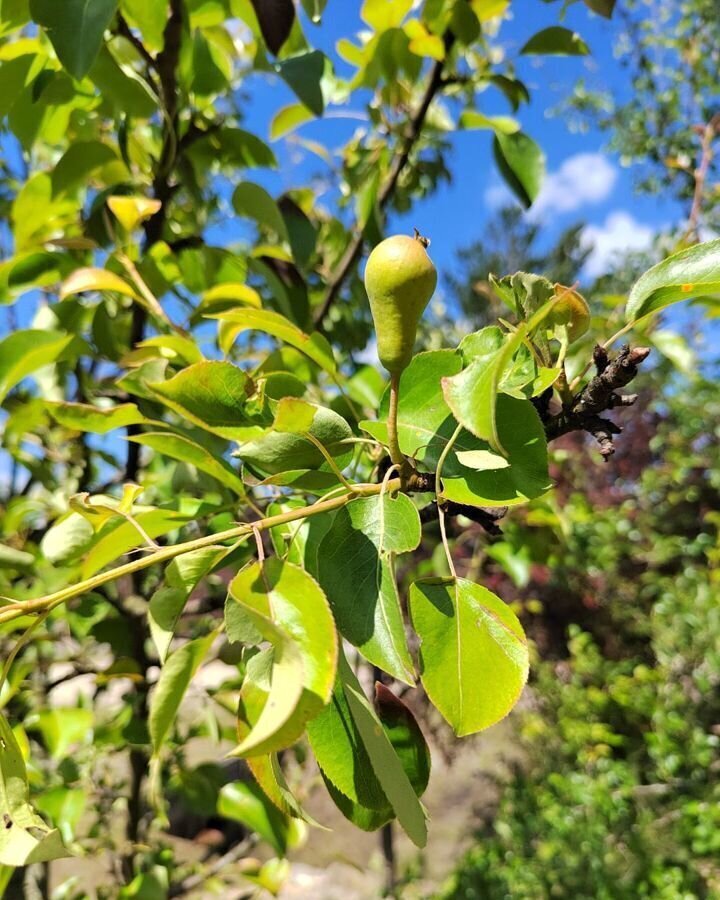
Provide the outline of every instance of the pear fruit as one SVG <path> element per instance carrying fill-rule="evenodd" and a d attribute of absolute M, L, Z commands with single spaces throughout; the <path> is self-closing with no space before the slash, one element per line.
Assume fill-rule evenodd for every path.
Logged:
<path fill-rule="evenodd" d="M 412 357 L 418 323 L 437 285 L 437 272 L 427 252 L 428 241 L 416 233 L 416 237 L 396 235 L 384 240 L 374 248 L 369 257 L 365 271 L 364 279 L 377 335 L 378 356 L 383 366 L 393 375 L 397 375 L 407 367 Z"/>
<path fill-rule="evenodd" d="M 554 330 L 559 327 L 566 327 L 569 344 L 573 342 L 584 335 L 590 327 L 591 321 L 591 315 L 589 307 L 584 297 L 577 292 L 560 284 L 555 284 L 555 295 L 561 297 L 548 315 L 546 322 L 547 329 Z"/>

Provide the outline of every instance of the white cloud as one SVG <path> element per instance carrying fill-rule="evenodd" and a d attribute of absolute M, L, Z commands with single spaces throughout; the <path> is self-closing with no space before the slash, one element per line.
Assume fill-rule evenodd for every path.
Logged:
<path fill-rule="evenodd" d="M 589 225 L 583 229 L 583 240 L 594 247 L 586 262 L 583 270 L 586 277 L 593 278 L 604 274 L 615 259 L 629 251 L 640 251 L 650 247 L 657 231 L 650 226 L 642 224 L 626 211 L 618 210 L 609 214 L 602 225 Z"/>
<path fill-rule="evenodd" d="M 564 213 L 575 211 L 587 205 L 600 203 L 609 197 L 615 185 L 618 175 L 617 169 L 601 153 L 581 153 L 570 157 L 563 162 L 558 170 L 547 175 L 539 196 L 533 205 L 532 211 L 536 216 L 550 212 Z"/>
<path fill-rule="evenodd" d="M 485 190 L 484 197 L 485 205 L 494 210 L 508 205 L 517 204 L 517 199 L 512 193 L 504 182 L 502 183 L 496 180 Z"/>
<path fill-rule="evenodd" d="M 602 153 L 580 153 L 566 159 L 556 171 L 547 174 L 540 193 L 533 205 L 529 213 L 534 219 L 551 213 L 567 213 L 576 211 L 588 205 L 601 203 L 609 197 L 617 181 L 618 171 Z M 494 209 L 514 199 L 506 186 L 494 183 L 485 191 L 485 202 Z"/>

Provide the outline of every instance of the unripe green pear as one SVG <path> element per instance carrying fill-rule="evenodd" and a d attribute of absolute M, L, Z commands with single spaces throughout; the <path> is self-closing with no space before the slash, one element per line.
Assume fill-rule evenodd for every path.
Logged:
<path fill-rule="evenodd" d="M 585 334 L 589 329 L 591 322 L 591 315 L 589 307 L 585 299 L 577 292 L 560 284 L 555 284 L 556 294 L 560 298 L 548 315 L 546 322 L 547 327 L 552 330 L 559 326 L 566 326 L 569 343 L 573 342 Z"/>
<path fill-rule="evenodd" d="M 376 246 L 369 257 L 364 277 L 377 337 L 378 356 L 383 366 L 392 374 L 399 374 L 407 367 L 412 357 L 418 323 L 437 285 L 437 272 L 426 250 L 428 242 L 417 234 L 415 238 L 404 235 L 397 235 L 386 239 Z"/>

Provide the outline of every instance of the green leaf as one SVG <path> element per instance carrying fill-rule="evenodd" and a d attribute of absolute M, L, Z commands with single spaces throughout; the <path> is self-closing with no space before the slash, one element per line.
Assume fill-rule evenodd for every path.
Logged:
<path fill-rule="evenodd" d="M 186 643 L 170 655 L 161 670 L 160 676 L 151 696 L 148 717 L 148 725 L 153 752 L 156 756 L 161 750 L 175 720 L 183 698 L 194 675 L 206 656 L 216 636 L 216 631 L 208 635 Z"/>
<path fill-rule="evenodd" d="M 169 359 L 175 363 L 184 362 L 188 365 L 206 361 L 196 342 L 190 338 L 175 334 L 165 334 L 152 337 L 138 343 L 135 350 L 130 352 L 124 359 L 137 359 L 143 362 L 150 359 Z"/>
<path fill-rule="evenodd" d="M 466 129 L 488 129 L 508 135 L 516 133 L 520 130 L 520 125 L 514 118 L 506 116 L 487 116 L 474 109 L 463 110 L 460 116 L 459 123 L 460 127 Z"/>
<path fill-rule="evenodd" d="M 130 233 L 137 228 L 140 223 L 150 218 L 159 212 L 162 207 L 160 201 L 142 196 L 124 195 L 112 195 L 107 198 L 107 205 L 126 233 Z M 179 340 L 187 340 L 173 334 L 172 338 Z"/>
<path fill-rule="evenodd" d="M 64 427 L 82 432 L 101 434 L 133 424 L 141 424 L 149 421 L 139 410 L 135 404 L 127 403 L 112 407 L 98 407 L 88 404 L 64 402 L 47 402 L 48 411 L 54 420 Z"/>
<path fill-rule="evenodd" d="M 224 785 L 220 790 L 217 806 L 217 813 L 224 817 L 241 823 L 268 843 L 278 855 L 284 856 L 287 850 L 290 824 L 289 819 L 266 798 L 259 786 L 254 783 L 245 781 L 236 781 Z"/>
<path fill-rule="evenodd" d="M 314 118 L 313 113 L 303 104 L 291 104 L 280 109 L 271 120 L 269 132 L 271 140 L 275 141 L 283 137 L 297 129 L 298 127 Z"/>
<path fill-rule="evenodd" d="M 421 730 L 415 718 L 407 706 L 380 682 L 376 682 L 374 706 L 383 729 L 399 758 L 403 768 L 417 796 L 422 796 L 429 781 L 431 762 L 430 752 Z M 372 809 L 352 800 L 338 790 L 322 772 L 327 789 L 333 801 L 347 819 L 364 831 L 375 831 L 394 818 L 395 814 L 388 800 L 383 809 Z"/>
<path fill-rule="evenodd" d="M 652 330 L 648 337 L 651 344 L 657 349 L 680 371 L 685 375 L 692 376 L 697 369 L 698 362 L 697 355 L 684 336 L 668 329 Z"/>
<path fill-rule="evenodd" d="M 65 840 L 69 842 L 73 839 L 75 830 L 85 812 L 87 797 L 85 790 L 81 788 L 72 789 L 59 786 L 45 792 L 37 798 L 36 803 L 38 810 L 49 817 L 54 824 L 58 826 Z"/>
<path fill-rule="evenodd" d="M 245 495 L 245 487 L 242 480 L 229 464 L 222 459 L 217 458 L 204 447 L 186 437 L 166 432 L 146 432 L 139 435 L 133 435 L 127 439 L 151 448 L 157 453 L 188 464 L 209 475 L 241 497 Z"/>
<path fill-rule="evenodd" d="M 332 375 L 336 374 L 336 365 L 332 349 L 325 337 L 316 332 L 309 336 L 282 315 L 273 311 L 245 308 L 224 312 L 210 317 L 218 319 L 227 326 L 223 331 L 221 345 L 223 352 L 228 352 L 238 335 L 247 330 L 258 330 L 270 335 L 296 348 L 325 371 Z"/>
<path fill-rule="evenodd" d="M 301 0 L 303 8 L 306 14 L 314 24 L 319 24 L 327 2 L 327 0 Z"/>
<path fill-rule="evenodd" d="M 246 669 L 247 675 L 243 683 L 238 704 L 237 733 L 238 740 L 241 744 L 253 730 L 266 704 L 270 690 L 269 676 L 272 665 L 273 650 L 270 648 L 259 652 L 248 660 Z M 277 752 L 248 757 L 246 763 L 257 783 L 267 798 L 285 815 L 301 819 L 313 825 L 318 825 L 302 808 L 290 790 L 281 766 Z"/>
<path fill-rule="evenodd" d="M 543 425 L 531 401 L 498 394 L 496 412 L 499 439 L 510 465 L 502 468 L 480 471 L 462 464 L 460 455 L 463 451 L 490 450 L 490 445 L 463 431 L 447 460 L 443 473 L 442 495 L 453 502 L 479 506 L 516 505 L 545 493 L 552 485 L 548 473 L 547 445 Z"/>
<path fill-rule="evenodd" d="M 11 59 L 4 59 L 0 68 L 0 115 L 5 118 L 22 95 L 26 86 L 37 74 L 38 55 L 32 53 L 26 53 Z"/>
<path fill-rule="evenodd" d="M 289 194 L 285 194 L 278 200 L 278 205 L 283 216 L 286 227 L 293 256 L 297 264 L 301 266 L 307 265 L 315 250 L 317 239 L 317 232 L 315 227 L 303 210 Z"/>
<path fill-rule="evenodd" d="M 64 299 L 75 294 L 91 291 L 111 292 L 119 294 L 141 302 L 142 299 L 134 288 L 123 279 L 109 270 L 96 268 L 79 268 L 63 283 L 60 291 L 60 300 Z"/>
<path fill-rule="evenodd" d="M 460 578 L 432 578 L 415 582 L 410 589 L 409 606 L 412 623 L 420 639 L 421 679 L 430 699 L 460 737 L 490 727 L 507 715 L 519 698 L 528 676 L 529 660 L 527 641 L 517 617 L 502 600 L 482 586 Z"/>
<path fill-rule="evenodd" d="M 188 153 L 191 157 L 201 157 L 209 160 L 219 160 L 226 165 L 236 168 L 240 167 L 255 168 L 277 168 L 277 160 L 271 148 L 262 140 L 253 133 L 237 128 L 223 128 L 218 131 L 212 131 L 205 137 L 200 139 L 193 147 L 189 148 Z"/>
<path fill-rule="evenodd" d="M 513 111 L 517 111 L 522 102 L 530 103 L 530 96 L 526 85 L 518 79 L 499 74 L 494 74 L 489 76 L 488 81 L 500 90 L 512 106 Z"/>
<path fill-rule="evenodd" d="M 322 116 L 325 104 L 322 88 L 322 81 L 325 71 L 327 59 L 321 51 L 314 50 L 309 52 L 287 58 L 276 64 L 275 68 L 278 73 L 293 91 L 301 102 L 316 116 Z"/>
<path fill-rule="evenodd" d="M 526 208 L 530 206 L 539 193 L 545 174 L 545 155 L 537 144 L 527 135 L 520 131 L 508 135 L 496 129 L 493 141 L 493 151 L 497 165 L 506 182 Z"/>
<path fill-rule="evenodd" d="M 0 341 L 0 402 L 2 402 L 12 388 L 26 377 L 43 367 L 56 362 L 64 355 L 74 340 L 73 336 L 54 331 L 48 331 L 37 329 L 30 329 L 14 332 Z"/>
<path fill-rule="evenodd" d="M 16 296 L 24 294 L 31 287 L 42 287 L 52 285 L 61 280 L 74 266 L 72 260 L 64 254 L 44 251 L 22 253 L 0 264 L 0 303 L 12 302 Z"/>
<path fill-rule="evenodd" d="M 71 193 L 81 186 L 86 185 L 90 175 L 98 169 L 112 162 L 120 162 L 115 150 L 107 144 L 97 141 L 78 141 L 70 146 L 54 167 L 51 176 L 53 196 L 63 193 Z"/>
<path fill-rule="evenodd" d="M 625 312 L 626 321 L 633 322 L 679 301 L 720 291 L 720 238 L 692 246 L 666 258 L 643 274 L 631 289 Z"/>
<path fill-rule="evenodd" d="M 293 0 L 251 0 L 263 38 L 268 48 L 276 56 L 280 51 L 290 35 L 295 19 L 295 12 Z"/>
<path fill-rule="evenodd" d="M 442 379 L 443 393 L 448 404 L 458 422 L 476 436 L 487 441 L 495 452 L 505 455 L 497 430 L 496 412 L 498 392 L 501 378 L 509 366 L 513 356 L 521 345 L 527 329 L 522 325 L 515 333 L 507 337 L 503 346 L 488 358 L 484 356 L 475 360 L 459 374 Z"/>
<path fill-rule="evenodd" d="M 29 4 L 29 0 L 1 0 L 0 5 L 0 35 L 3 36 L 25 25 L 30 20 Z"/>
<path fill-rule="evenodd" d="M 133 523 L 119 517 L 108 522 L 96 536 L 96 542 L 83 562 L 82 577 L 87 578 L 99 571 L 111 562 L 131 550 L 144 545 L 145 541 Z M 180 511 L 173 509 L 146 509 L 132 514 L 135 520 L 149 537 L 154 538 L 180 528 L 189 522 L 215 509 L 215 507 L 202 501 L 191 500 L 186 510 Z"/>
<path fill-rule="evenodd" d="M 420 544 L 421 530 L 419 515 L 411 500 L 402 493 L 394 498 L 387 496 L 355 500 L 338 512 L 320 546 L 318 555 L 320 583 L 326 593 L 339 629 L 343 636 L 360 650 L 368 660 L 395 677 L 409 684 L 414 684 L 414 669 L 407 645 L 403 619 L 393 568 L 393 554 L 412 551 Z"/>
<path fill-rule="evenodd" d="M 45 29 L 61 63 L 72 76 L 79 80 L 88 73 L 102 45 L 104 33 L 112 21 L 118 6 L 118 0 L 63 0 L 62 4 L 54 0 L 31 0 L 30 5 L 31 14 L 34 21 Z"/>
<path fill-rule="evenodd" d="M 13 547 L 0 542 L 0 568 L 8 568 L 22 570 L 27 570 L 33 566 L 35 562 L 35 557 L 30 553 Z"/>
<path fill-rule="evenodd" d="M 445 446 L 455 429 L 456 423 L 446 402 L 441 387 L 441 378 L 455 375 L 464 367 L 460 354 L 451 349 L 418 353 L 401 376 L 398 416 L 398 436 L 402 452 L 433 471 Z M 362 421 L 360 426 L 378 440 L 387 441 L 387 427 L 385 421 L 377 422 Z M 386 390 L 378 413 L 381 419 L 387 419 L 389 394 Z"/>
<path fill-rule="evenodd" d="M 161 50 L 163 43 L 163 33 L 167 18 L 167 10 L 162 3 L 149 3 L 144 0 L 121 0 L 121 6 L 127 17 L 134 21 L 141 31 L 144 42 L 149 50 Z"/>
<path fill-rule="evenodd" d="M 232 196 L 232 205 L 239 216 L 250 218 L 261 226 L 269 229 L 279 237 L 284 240 L 288 238 L 285 223 L 277 203 L 263 187 L 250 182 L 241 182 L 235 189 Z"/>
<path fill-rule="evenodd" d="M 0 865 L 19 867 L 66 857 L 71 855 L 64 846 L 59 831 L 51 828 L 34 812 L 29 800 L 29 787 L 26 768 L 20 748 L 13 732 L 4 716 L 0 713 L 0 815 L 3 821 L 0 830 Z"/>
<path fill-rule="evenodd" d="M 308 723 L 307 730 L 310 745 L 325 778 L 350 801 L 363 807 L 386 815 L 391 808 L 373 768 L 349 707 L 343 684 L 343 679 L 338 675 L 330 701 L 315 718 Z"/>
<path fill-rule="evenodd" d="M 616 0 L 584 0 L 585 4 L 593 11 L 602 16 L 608 19 L 612 17 L 616 2 Z"/>
<path fill-rule="evenodd" d="M 531 402 L 499 394 L 497 399 L 496 418 L 499 439 L 511 466 L 498 470 L 476 471 L 461 464 L 456 454 L 468 451 L 491 450 L 488 443 L 465 431 L 461 433 L 446 461 L 443 472 L 443 495 L 448 499 L 477 506 L 490 505 L 515 505 L 544 492 L 551 487 L 547 469 L 547 447 L 543 426 Z M 418 354 L 401 376 L 398 418 L 398 436 L 402 453 L 414 458 L 422 469 L 434 471 L 441 455 L 458 424 L 444 398 L 441 383 L 443 378 L 455 375 L 463 368 L 462 356 L 454 351 L 444 350 Z M 387 441 L 386 421 L 360 422 L 362 428 L 379 440 Z M 388 408 L 387 391 L 381 403 L 380 416 L 386 416 Z"/>
<path fill-rule="evenodd" d="M 226 603 L 226 625 L 229 639 L 255 643 L 260 639 L 270 641 L 274 649 L 270 692 L 266 704 L 252 730 L 234 751 L 234 755 L 260 755 L 278 750 L 293 743 L 300 737 L 308 720 L 315 716 L 331 696 L 336 671 L 338 647 L 334 622 L 325 595 L 312 577 L 299 566 L 274 558 L 246 566 L 231 582 Z"/>
<path fill-rule="evenodd" d="M 379 33 L 389 29 L 398 27 L 412 8 L 412 0 L 364 0 L 360 13 L 361 17 L 375 32 Z"/>
<path fill-rule="evenodd" d="M 255 289 L 243 283 L 228 283 L 216 285 L 204 292 L 198 311 L 205 313 L 209 310 L 215 311 L 232 309 L 240 305 L 248 305 L 261 309 L 262 303 L 261 297 Z"/>
<path fill-rule="evenodd" d="M 84 517 L 76 512 L 71 512 L 54 523 L 45 533 L 40 543 L 40 548 L 46 559 L 53 563 L 63 563 L 78 557 L 87 550 L 94 540 L 94 531 L 91 523 Z"/>
<path fill-rule="evenodd" d="M 74 747 L 78 745 L 92 743 L 93 712 L 87 709 L 68 707 L 46 710 L 40 712 L 35 726 L 41 733 L 43 740 L 53 759 L 57 761 L 67 758 Z"/>
<path fill-rule="evenodd" d="M 128 65 L 121 65 L 107 45 L 102 47 L 89 73 L 89 77 L 98 89 L 105 100 L 112 104 L 118 113 L 124 113 L 140 118 L 149 118 L 157 111 L 158 101 L 147 83 Z"/>
<path fill-rule="evenodd" d="M 450 29 L 460 43 L 466 46 L 470 46 L 480 37 L 481 31 L 480 24 L 478 19 L 469 3 L 464 0 L 455 0 L 452 7 L 450 23 Z"/>
<path fill-rule="evenodd" d="M 368 756 L 372 768 L 403 829 L 416 846 L 423 848 L 427 841 L 426 813 L 420 803 L 400 760 L 374 711 L 362 690 L 358 681 L 342 655 L 339 661 L 339 671 L 348 708 Z"/>
<path fill-rule="evenodd" d="M 561 56 L 570 55 L 588 55 L 591 51 L 579 34 L 561 26 L 551 26 L 540 31 L 533 35 L 520 50 L 520 54 L 527 54 L 557 55 Z"/>
<path fill-rule="evenodd" d="M 172 561 L 165 570 L 162 584 L 151 596 L 148 606 L 148 618 L 151 635 L 157 649 L 161 663 L 165 662 L 177 623 L 189 596 L 199 583 L 220 561 L 228 552 L 226 548 L 210 547 L 200 549 L 183 554 Z"/>
<path fill-rule="evenodd" d="M 262 432 L 261 420 L 247 411 L 247 399 L 256 390 L 253 381 L 242 370 L 228 362 L 206 361 L 187 367 L 165 382 L 146 383 L 147 387 L 155 397 L 183 418 L 202 428 L 227 440 L 244 441 Z"/>
<path fill-rule="evenodd" d="M 480 471 L 495 470 L 509 467 L 509 462 L 504 457 L 486 450 L 469 450 L 456 452 L 457 460 L 466 467 Z"/>
<path fill-rule="evenodd" d="M 286 397 L 275 404 L 276 416 L 272 427 L 267 433 L 239 446 L 235 455 L 240 456 L 245 464 L 266 474 L 280 474 L 288 470 L 302 470 L 317 469 L 327 466 L 325 457 L 316 444 L 321 444 L 341 469 L 352 460 L 352 444 L 345 443 L 352 437 L 352 431 L 346 420 L 332 410 L 324 407 L 319 407 L 297 398 Z M 307 436 L 312 435 L 314 442 Z"/>

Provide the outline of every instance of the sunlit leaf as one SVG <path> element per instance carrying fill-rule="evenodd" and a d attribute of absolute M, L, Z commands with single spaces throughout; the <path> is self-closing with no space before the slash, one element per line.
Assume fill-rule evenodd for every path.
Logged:
<path fill-rule="evenodd" d="M 666 258 L 643 274 L 631 289 L 626 308 L 625 315 L 627 321 L 637 321 L 674 303 L 707 294 L 720 292 L 720 238 L 704 243 L 694 245 Z"/>
<path fill-rule="evenodd" d="M 230 639 L 253 644 L 267 639 L 273 646 L 271 685 L 267 701 L 252 729 L 235 750 L 233 754 L 251 756 L 269 753 L 290 745 L 300 737 L 308 720 L 315 716 L 330 698 L 337 664 L 337 641 L 334 623 L 325 595 L 311 576 L 296 565 L 275 558 L 246 566 L 230 583 L 226 607 L 226 627 Z"/>
<path fill-rule="evenodd" d="M 131 232 L 143 221 L 157 213 L 162 205 L 159 200 L 138 196 L 114 195 L 107 198 L 107 205 L 126 231 Z"/>
<path fill-rule="evenodd" d="M 154 755 L 158 754 L 163 747 L 172 727 L 183 699 L 194 675 L 206 656 L 216 636 L 215 632 L 186 643 L 171 654 L 161 670 L 160 677 L 151 695 L 148 717 L 148 726 Z"/>
<path fill-rule="evenodd" d="M 234 781 L 223 786 L 218 797 L 217 812 L 220 816 L 239 822 L 269 844 L 278 855 L 284 856 L 288 848 L 290 820 L 266 798 L 258 785 L 245 781 Z"/>
<path fill-rule="evenodd" d="M 29 329 L 13 332 L 0 341 L 0 403 L 12 388 L 26 377 L 43 367 L 55 362 L 63 356 L 74 340 L 72 336 L 60 332 Z"/>
<path fill-rule="evenodd" d="M 352 437 L 352 431 L 346 420 L 332 410 L 325 407 L 319 407 L 297 398 L 285 397 L 275 405 L 275 420 L 272 426 L 266 433 L 240 445 L 236 453 L 246 464 L 266 474 L 278 474 L 291 469 L 304 470 L 321 468 L 326 465 L 326 454 L 334 458 L 341 469 L 352 459 L 352 446 L 346 442 Z M 325 449 L 325 455 L 318 445 Z"/>
<path fill-rule="evenodd" d="M 303 104 L 298 103 L 289 105 L 282 108 L 275 114 L 271 121 L 269 133 L 271 140 L 275 141 L 289 134 L 295 130 L 301 125 L 315 118 L 312 112 Z"/>
<path fill-rule="evenodd" d="M 444 396 L 456 419 L 474 435 L 487 441 L 495 452 L 505 455 L 498 433 L 496 417 L 497 399 L 500 381 L 514 354 L 520 346 L 525 335 L 525 330 L 522 326 L 512 335 L 507 337 L 503 346 L 489 358 L 485 357 L 475 359 L 466 369 L 454 376 L 444 378 L 442 382 Z"/>
<path fill-rule="evenodd" d="M 231 490 L 239 496 L 245 496 L 245 488 L 241 478 L 225 461 L 217 459 L 212 453 L 199 444 L 186 437 L 166 432 L 146 432 L 131 436 L 129 440 L 151 448 L 158 454 L 187 463 L 206 473 Z"/>
<path fill-rule="evenodd" d="M 247 399 L 255 390 L 255 384 L 242 370 L 228 362 L 209 361 L 195 364 L 181 371 L 167 381 L 147 384 L 148 389 L 162 402 L 178 414 L 198 426 L 228 440 L 244 441 L 261 431 L 260 422 L 247 411 Z"/>
<path fill-rule="evenodd" d="M 318 333 L 308 335 L 279 313 L 267 310 L 239 309 L 210 316 L 228 324 L 224 332 L 222 349 L 227 352 L 239 334 L 248 330 L 259 330 L 295 347 L 324 370 L 331 374 L 336 373 L 336 362 L 331 348 L 326 338 Z"/>
<path fill-rule="evenodd" d="M 520 127 L 519 123 L 513 118 L 506 116 L 487 116 L 476 110 L 468 109 L 461 112 L 459 123 L 462 128 L 469 129 L 488 129 L 505 134 L 513 134 L 519 131 Z"/>
<path fill-rule="evenodd" d="M 20 748 L 13 732 L 4 716 L 0 713 L 0 815 L 3 821 L 0 830 L 0 864 L 13 867 L 19 867 L 69 856 L 58 830 L 52 829 L 34 812 L 29 800 L 29 788 L 26 768 Z"/>
<path fill-rule="evenodd" d="M 529 661 L 527 641 L 517 618 L 505 603 L 484 587 L 461 578 L 431 578 L 415 582 L 410 589 L 409 608 L 413 625 L 420 638 L 421 679 L 430 699 L 460 736 L 476 732 L 493 725 L 507 714 L 517 701 L 528 677 Z"/>
<path fill-rule="evenodd" d="M 143 301 L 134 287 L 119 276 L 108 270 L 96 268 L 82 268 L 76 270 L 70 277 L 63 282 L 60 292 L 60 298 L 64 299 L 75 294 L 90 291 L 104 291 L 116 293 L 129 297 L 137 301 Z"/>
<path fill-rule="evenodd" d="M 82 432 L 88 432 L 96 434 L 104 434 L 113 430 L 148 421 L 139 410 L 135 404 L 129 403 L 106 407 L 97 407 L 89 404 L 62 402 L 49 402 L 47 406 L 48 411 L 53 418 L 64 427 Z"/>

